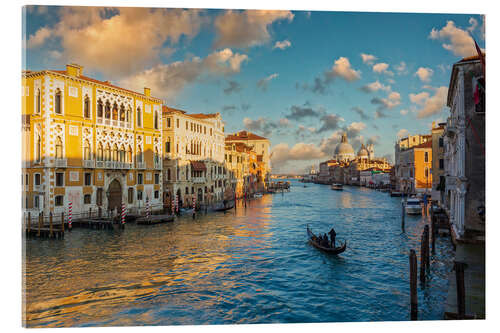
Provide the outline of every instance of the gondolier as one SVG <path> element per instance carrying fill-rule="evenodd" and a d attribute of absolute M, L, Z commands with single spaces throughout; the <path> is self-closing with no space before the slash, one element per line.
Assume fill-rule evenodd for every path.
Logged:
<path fill-rule="evenodd" d="M 333 254 L 339 254 L 345 251 L 347 242 L 345 240 L 344 243 L 340 245 L 342 246 L 334 247 L 330 247 L 322 245 L 322 238 L 321 234 L 317 236 L 309 229 L 308 225 L 306 229 L 309 240 L 309 241 L 313 246 L 323 251 Z M 327 238 L 326 233 L 325 236 Z"/>
<path fill-rule="evenodd" d="M 331 230 L 330 230 L 328 234 L 330 235 L 330 247 L 334 248 L 335 247 L 335 243 L 336 233 L 333 227 L 332 228 Z"/>

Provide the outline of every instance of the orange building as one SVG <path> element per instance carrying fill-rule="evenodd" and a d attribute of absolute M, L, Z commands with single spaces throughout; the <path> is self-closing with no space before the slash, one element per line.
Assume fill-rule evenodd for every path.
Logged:
<path fill-rule="evenodd" d="M 410 193 L 431 191 L 432 187 L 432 139 L 423 143 L 402 151 L 400 153 L 400 166 L 401 170 L 400 185 L 402 191 Z"/>

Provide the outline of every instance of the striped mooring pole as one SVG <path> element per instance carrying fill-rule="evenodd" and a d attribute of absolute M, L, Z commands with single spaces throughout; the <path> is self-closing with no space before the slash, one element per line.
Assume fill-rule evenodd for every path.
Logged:
<path fill-rule="evenodd" d="M 68 223 L 68 227 L 70 231 L 72 227 L 72 202 L 70 201 L 68 205 L 69 205 Z"/>
<path fill-rule="evenodd" d="M 175 212 L 177 213 L 179 212 L 178 201 L 178 197 L 176 194 L 175 199 Z"/>
<path fill-rule="evenodd" d="M 122 203 L 121 212 L 121 221 L 122 227 L 125 223 L 125 203 Z"/>
<path fill-rule="evenodd" d="M 146 202 L 146 216 L 149 220 L 150 215 L 150 211 L 149 200 L 147 197 Z"/>
<path fill-rule="evenodd" d="M 196 198 L 194 195 L 193 200 L 193 219 L 195 218 L 196 206 Z"/>

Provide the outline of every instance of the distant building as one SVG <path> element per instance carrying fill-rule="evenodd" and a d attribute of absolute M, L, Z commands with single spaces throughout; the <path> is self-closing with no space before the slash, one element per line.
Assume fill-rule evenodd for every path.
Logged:
<path fill-rule="evenodd" d="M 412 169 L 410 170 L 408 165 L 410 158 L 409 154 L 405 152 L 413 147 L 424 144 L 432 140 L 432 135 L 422 135 L 419 134 L 415 135 L 410 135 L 406 137 L 398 139 L 395 145 L 395 169 L 396 189 L 399 191 L 404 191 L 409 189 L 409 182 L 414 182 L 410 178 L 414 179 L 414 170 Z M 402 181 L 402 180 L 404 180 L 404 185 Z"/>
<path fill-rule="evenodd" d="M 401 151 L 399 153 L 399 174 L 400 186 L 399 190 L 405 193 L 428 192 L 430 193 L 432 186 L 432 176 L 431 172 L 432 164 L 432 141 L 427 141 L 423 143 Z"/>
<path fill-rule="evenodd" d="M 478 56 L 463 59 L 453 65 L 448 94 L 447 104 L 450 108 L 450 115 L 445 126 L 444 141 L 445 187 L 441 186 L 443 205 L 448 213 L 454 237 L 457 241 L 479 240 L 484 241 L 485 223 L 485 86 L 481 63 Z"/>

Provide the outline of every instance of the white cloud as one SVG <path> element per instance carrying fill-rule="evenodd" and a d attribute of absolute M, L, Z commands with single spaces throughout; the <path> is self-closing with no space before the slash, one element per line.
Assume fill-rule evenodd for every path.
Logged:
<path fill-rule="evenodd" d="M 469 20 L 469 22 L 470 26 L 467 29 L 467 31 L 472 32 L 475 30 L 478 25 L 478 21 L 474 18 L 471 17 Z"/>
<path fill-rule="evenodd" d="M 158 96 L 166 98 L 173 98 L 188 84 L 194 82 L 204 75 L 215 76 L 224 76 L 234 74 L 239 72 L 243 63 L 248 60 L 248 56 L 240 53 L 235 53 L 230 49 L 224 49 L 210 54 L 205 58 L 194 57 L 183 61 L 179 61 L 167 64 L 160 64 L 151 68 L 129 76 L 119 81 L 121 85 L 130 89 L 140 90 L 144 87 L 150 87 L 154 96 Z"/>
<path fill-rule="evenodd" d="M 399 75 L 407 74 L 408 73 L 407 68 L 406 62 L 402 61 L 398 65 L 394 66 L 395 69 Z"/>
<path fill-rule="evenodd" d="M 402 129 L 398 131 L 397 136 L 398 138 L 402 138 L 408 136 L 409 134 L 408 130 L 404 129 Z"/>
<path fill-rule="evenodd" d="M 241 48 L 254 46 L 263 44 L 268 42 L 271 38 L 269 30 L 271 24 L 276 21 L 285 20 L 292 21 L 295 15 L 290 11 L 268 10 L 247 10 L 243 11 L 227 10 L 224 13 L 216 18 L 214 24 L 217 35 L 217 39 L 215 43 L 216 48 L 228 46 L 240 47 Z"/>
<path fill-rule="evenodd" d="M 273 49 L 277 49 L 276 48 L 283 50 L 289 47 L 291 47 L 291 42 L 288 40 L 285 40 L 281 41 L 276 41 L 275 45 L 274 43 Z"/>
<path fill-rule="evenodd" d="M 269 81 L 270 81 L 278 77 L 279 75 L 276 73 L 274 73 L 262 79 L 257 82 L 257 87 L 263 89 L 261 90 L 266 91 L 267 90 Z"/>
<path fill-rule="evenodd" d="M 432 29 L 429 36 L 430 39 L 434 39 L 449 40 L 449 43 L 443 43 L 442 46 L 445 49 L 450 51 L 454 54 L 458 56 L 466 57 L 471 56 L 477 54 L 475 49 L 474 42 L 473 38 L 470 36 L 469 32 L 456 27 L 454 22 L 450 20 L 440 31 L 435 28 Z"/>
<path fill-rule="evenodd" d="M 402 109 L 401 111 L 400 109 L 400 114 L 403 115 L 407 115 L 408 114 L 408 110 L 404 109 Z"/>
<path fill-rule="evenodd" d="M 388 91 L 392 90 L 391 89 L 391 87 L 383 84 L 377 80 L 360 88 L 364 91 L 367 92 L 375 92 L 379 90 Z"/>
<path fill-rule="evenodd" d="M 280 168 L 284 166 L 289 162 L 294 161 L 306 161 L 322 159 L 327 157 L 316 145 L 299 142 L 290 148 L 288 144 L 284 143 L 281 143 L 273 147 L 271 153 L 272 154 L 271 161 L 273 168 Z"/>
<path fill-rule="evenodd" d="M 373 64 L 374 61 L 377 60 L 377 57 L 373 56 L 375 55 L 361 53 L 361 56 L 363 63 L 370 65 Z"/>
<path fill-rule="evenodd" d="M 431 68 L 421 67 L 419 67 L 417 71 L 416 71 L 414 75 L 418 76 L 421 81 L 424 82 L 429 82 L 434 72 Z"/>
<path fill-rule="evenodd" d="M 423 105 L 428 99 L 430 95 L 428 92 L 423 92 L 416 94 L 410 93 L 409 96 L 411 102 L 419 105 Z"/>
<path fill-rule="evenodd" d="M 360 79 L 361 72 L 352 68 L 348 58 L 344 57 L 340 57 L 339 59 L 335 60 L 334 64 L 329 72 L 327 72 L 327 77 L 341 77 L 347 81 L 352 81 Z"/>
<path fill-rule="evenodd" d="M 374 65 L 373 64 L 372 70 L 377 73 L 382 73 L 391 76 L 393 75 L 393 72 L 387 70 L 389 66 L 387 63 L 378 63 Z"/>
<path fill-rule="evenodd" d="M 201 26 L 207 22 L 207 18 L 203 15 L 203 11 L 195 9 L 172 9 L 128 8 L 124 7 L 116 8 L 113 16 L 105 16 L 110 13 L 105 8 L 93 7 L 62 7 L 59 11 L 59 21 L 51 27 L 47 26 L 41 28 L 28 38 L 27 46 L 31 49 L 44 46 L 51 41 L 59 41 L 64 59 L 79 63 L 90 69 L 107 75 L 111 74 L 115 77 L 129 75 L 159 62 L 161 53 L 165 43 L 172 45 L 177 43 L 181 36 L 191 38 L 199 32 Z"/>
<path fill-rule="evenodd" d="M 439 113 L 446 105 L 447 95 L 448 91 L 448 87 L 442 86 L 434 89 L 434 95 L 430 96 L 429 92 L 422 92 L 418 94 L 410 94 L 410 100 L 411 102 L 421 106 L 421 108 L 414 109 L 419 119 L 428 117 Z"/>

